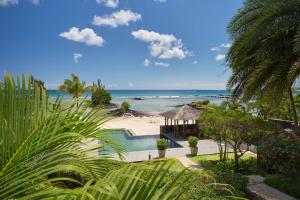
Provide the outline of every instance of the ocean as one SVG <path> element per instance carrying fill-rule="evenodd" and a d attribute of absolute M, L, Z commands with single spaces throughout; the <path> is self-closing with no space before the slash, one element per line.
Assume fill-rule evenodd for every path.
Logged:
<path fill-rule="evenodd" d="M 200 100 L 208 100 L 212 103 L 218 104 L 227 99 L 221 97 L 230 95 L 230 91 L 226 90 L 110 90 L 112 97 L 112 103 L 119 105 L 124 101 L 128 101 L 131 105 L 131 109 L 144 112 L 164 112 L 174 108 L 174 106 L 189 103 Z M 72 97 L 56 90 L 48 90 L 49 93 L 52 99 L 56 99 L 59 95 L 63 96 L 63 100 L 70 100 Z M 91 93 L 87 93 L 82 96 L 90 99 Z M 143 100 L 134 100 L 135 96 L 140 98 Z"/>

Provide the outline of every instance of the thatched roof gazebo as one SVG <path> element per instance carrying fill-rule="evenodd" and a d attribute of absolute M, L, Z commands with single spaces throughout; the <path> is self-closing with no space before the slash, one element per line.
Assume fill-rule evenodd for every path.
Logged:
<path fill-rule="evenodd" d="M 177 108 L 163 113 L 162 112 L 161 116 L 165 117 L 165 126 L 173 126 L 173 120 L 174 122 L 174 130 L 175 134 L 179 132 L 179 125 L 178 127 L 179 120 L 182 120 L 183 122 L 183 127 L 182 125 L 183 131 L 184 134 L 185 130 L 185 124 L 189 125 L 189 120 L 193 121 L 190 123 L 196 125 L 199 117 L 202 112 L 202 110 L 199 110 L 192 107 L 188 105 L 184 105 L 182 106 Z M 170 124 L 169 122 L 170 119 Z"/>

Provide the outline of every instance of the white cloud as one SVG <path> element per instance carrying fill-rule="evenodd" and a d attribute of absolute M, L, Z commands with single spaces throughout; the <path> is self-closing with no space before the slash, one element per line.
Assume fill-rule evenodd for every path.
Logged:
<path fill-rule="evenodd" d="M 142 18 L 141 14 L 132 12 L 133 11 L 127 10 L 120 10 L 120 11 L 112 13 L 111 15 L 106 15 L 102 17 L 100 16 L 94 16 L 93 22 L 92 23 L 93 25 L 102 26 L 107 26 L 114 27 L 114 28 L 120 25 L 124 25 L 128 26 L 130 21 L 135 22 L 142 19 L 140 18 Z"/>
<path fill-rule="evenodd" d="M 164 3 L 168 1 L 166 0 L 154 0 L 154 1 L 160 3 Z"/>
<path fill-rule="evenodd" d="M 224 54 L 219 54 L 215 56 L 215 60 L 218 61 L 224 60 L 226 57 L 226 55 Z"/>
<path fill-rule="evenodd" d="M 104 42 L 104 39 L 96 34 L 93 29 L 87 28 L 85 28 L 81 30 L 80 29 L 76 27 L 71 27 L 68 32 L 64 32 L 59 34 L 59 36 L 64 38 L 70 40 L 77 42 L 84 43 L 89 46 L 95 45 L 96 46 L 102 46 Z"/>
<path fill-rule="evenodd" d="M 145 67 L 148 67 L 151 63 L 152 62 L 148 59 L 145 59 L 143 63 Z"/>
<path fill-rule="evenodd" d="M 18 4 L 20 2 L 17 0 L 0 0 L 0 6 L 3 7 L 7 6 L 14 5 Z"/>
<path fill-rule="evenodd" d="M 209 50 L 213 51 L 217 51 L 218 52 L 225 48 L 229 48 L 233 45 L 230 43 L 224 43 L 218 46 L 214 47 L 213 47 Z"/>
<path fill-rule="evenodd" d="M 78 63 L 79 59 L 83 57 L 84 56 L 80 53 L 74 53 L 73 56 L 74 62 L 77 63 Z"/>
<path fill-rule="evenodd" d="M 194 65 L 198 64 L 198 61 L 196 60 L 194 61 L 193 62 Z"/>
<path fill-rule="evenodd" d="M 230 43 L 224 43 L 220 45 L 222 46 L 221 47 L 225 48 L 229 48 L 233 45 Z"/>
<path fill-rule="evenodd" d="M 209 50 L 213 51 L 221 51 L 221 48 L 219 47 L 214 47 Z"/>
<path fill-rule="evenodd" d="M 0 0 L 0 7 L 4 7 L 13 5 L 17 5 L 19 2 L 19 0 Z M 28 1 L 35 5 L 38 5 L 40 2 L 40 0 L 26 0 Z"/>
<path fill-rule="evenodd" d="M 119 1 L 120 0 L 97 0 L 95 1 L 99 4 L 103 4 L 107 7 L 115 8 L 118 7 Z"/>
<path fill-rule="evenodd" d="M 128 83 L 129 88 L 130 87 L 133 87 L 135 85 L 132 83 Z"/>
<path fill-rule="evenodd" d="M 168 67 L 171 65 L 169 63 L 159 62 L 155 62 L 155 65 L 161 67 Z"/>
<path fill-rule="evenodd" d="M 136 40 L 137 39 L 138 39 L 142 41 L 150 43 L 149 46 L 150 54 L 155 57 L 157 57 L 163 59 L 170 59 L 175 58 L 182 59 L 186 57 L 186 56 L 190 56 L 192 53 L 186 50 L 184 50 L 183 44 L 181 40 L 176 38 L 174 35 L 170 34 L 162 34 L 152 31 L 150 31 L 141 29 L 137 31 L 133 31 L 132 34 Z"/>

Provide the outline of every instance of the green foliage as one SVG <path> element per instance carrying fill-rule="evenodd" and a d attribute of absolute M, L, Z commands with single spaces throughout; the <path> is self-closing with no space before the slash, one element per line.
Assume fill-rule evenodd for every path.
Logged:
<path fill-rule="evenodd" d="M 257 1 L 247 0 L 244 5 L 235 16 L 228 27 L 228 31 L 233 39 L 233 43 L 227 58 L 233 73 L 228 83 L 230 86 L 234 87 L 234 94 L 242 94 L 246 99 L 262 91 L 274 93 L 273 96 L 280 97 L 293 83 L 299 74 L 299 58 L 297 54 L 294 50 L 295 44 L 295 38 L 299 32 L 299 23 L 300 17 L 299 13 L 300 3 L 296 0 L 281 0 L 275 1 L 265 0 Z"/>
<path fill-rule="evenodd" d="M 216 178 L 216 180 L 217 182 L 231 185 L 234 189 L 234 193 L 235 192 L 237 196 L 242 197 L 246 197 L 245 190 L 246 192 L 246 187 L 248 182 L 248 178 L 239 173 L 225 172 L 221 173 L 220 172 Z"/>
<path fill-rule="evenodd" d="M 285 92 L 282 97 L 281 101 L 279 103 L 277 98 L 272 98 L 272 95 L 257 95 L 254 101 L 248 103 L 248 106 L 250 110 L 255 110 L 257 115 L 262 118 L 264 119 L 273 118 L 287 120 L 292 120 L 293 118 L 291 107 L 291 104 L 287 93 Z M 298 98 L 295 99 L 296 103 L 297 109 L 300 108 L 299 104 L 300 100 L 299 98 L 297 99 Z"/>
<path fill-rule="evenodd" d="M 240 159 L 239 163 L 239 167 L 238 172 L 244 174 L 255 174 L 257 171 L 257 167 L 256 159 L 254 158 L 249 158 L 247 159 Z M 226 172 L 234 172 L 235 170 L 235 161 L 232 159 L 227 159 L 227 160 L 219 162 L 216 164 L 213 170 L 215 173 Z"/>
<path fill-rule="evenodd" d="M 94 82 L 93 85 L 91 88 L 92 93 L 91 100 L 93 105 L 96 106 L 102 105 L 109 104 L 111 100 L 111 96 L 110 92 L 106 90 L 104 85 L 101 82 L 101 80 L 98 80 L 96 85 Z"/>
<path fill-rule="evenodd" d="M 78 99 L 83 93 L 87 92 L 90 88 L 91 87 L 86 86 L 86 82 L 84 81 L 80 81 L 79 77 L 76 74 L 72 73 L 71 75 L 72 79 L 65 79 L 63 84 L 58 87 L 59 90 L 67 93 L 68 94 L 72 95 L 74 99 L 75 98 Z"/>
<path fill-rule="evenodd" d="M 277 135 L 272 135 L 268 136 L 261 140 L 260 144 L 258 145 L 258 149 L 259 163 L 261 168 L 270 173 L 281 173 L 293 176 L 298 176 L 300 172 L 300 138 L 296 136 L 288 136 L 279 134 Z"/>
<path fill-rule="evenodd" d="M 61 97 L 55 103 L 50 104 L 45 90 L 37 85 L 29 76 L 27 80 L 23 77 L 14 79 L 10 75 L 6 74 L 0 86 L 0 139 L 2 146 L 0 153 L 0 199 L 110 199 L 129 199 L 133 200 L 148 199 L 159 199 L 166 200 L 180 198 L 181 194 L 173 192 L 179 190 L 181 186 L 175 185 L 184 172 L 176 174 L 175 178 L 165 181 L 164 187 L 160 187 L 162 181 L 172 166 L 172 162 L 154 165 L 150 168 L 145 166 L 138 168 L 133 165 L 127 165 L 119 169 L 108 172 L 111 168 L 120 166 L 112 166 L 108 161 L 109 156 L 101 154 L 96 155 L 103 144 L 110 146 L 123 158 L 125 152 L 123 147 L 100 126 L 108 119 L 103 115 L 97 115 L 95 110 L 83 105 L 84 101 L 76 106 L 77 101 L 61 105 Z M 90 145 L 93 140 L 101 141 L 99 145 Z"/>
<path fill-rule="evenodd" d="M 161 138 L 157 140 L 157 146 L 158 150 L 163 150 L 167 149 L 168 141 L 166 139 L 162 138 Z"/>
<path fill-rule="evenodd" d="M 266 134 L 266 133 L 270 127 L 267 123 L 259 118 L 255 117 L 249 113 L 239 104 L 235 102 L 228 102 L 220 104 L 220 107 L 216 107 L 213 111 L 204 111 L 200 117 L 200 124 L 203 129 L 205 134 L 213 139 L 217 142 L 219 148 L 220 156 L 220 160 L 226 160 L 227 144 L 230 145 L 234 152 L 234 156 L 236 171 L 240 170 L 239 169 L 239 159 L 248 151 L 251 144 L 256 144 L 261 137 Z"/>
<path fill-rule="evenodd" d="M 233 173 L 235 170 L 234 153 L 228 153 L 228 155 L 227 160 L 221 161 L 219 161 L 219 158 L 217 154 L 196 156 L 192 158 L 193 161 L 200 164 L 205 169 L 213 171 L 215 174 L 226 173 Z M 256 156 L 253 154 L 245 154 L 240 160 L 240 164 L 239 173 L 246 174 L 244 175 L 252 174 L 256 173 L 257 170 L 256 165 L 257 167 L 256 160 Z"/>
<path fill-rule="evenodd" d="M 227 55 L 228 66 L 232 69 L 232 74 L 228 82 L 228 87 L 233 89 L 233 95 L 238 96 L 247 101 L 253 98 L 261 96 L 266 96 L 271 101 L 276 102 L 278 107 L 284 99 L 286 93 L 288 93 L 291 102 L 290 107 L 293 115 L 294 125 L 298 124 L 298 118 L 293 99 L 292 88 L 295 81 L 298 77 L 300 73 L 300 61 L 299 57 L 300 47 L 300 28 L 299 24 L 300 16 L 300 2 L 296 0 L 276 0 L 278 1 L 264 0 L 256 1 L 250 0 L 246 0 L 244 5 L 235 16 L 232 20 L 228 28 L 228 32 L 230 33 L 233 43 Z M 295 131 L 299 132 L 298 127 Z"/>
<path fill-rule="evenodd" d="M 280 175 L 270 175 L 268 176 L 267 176 L 264 182 L 271 186 L 280 190 L 281 191 L 286 193 L 299 199 L 300 197 L 300 181 L 299 177 L 288 176 Z"/>
<path fill-rule="evenodd" d="M 130 103 L 126 101 L 123 101 L 120 108 L 120 112 L 123 113 L 124 113 L 129 110 L 130 106 Z"/>
<path fill-rule="evenodd" d="M 193 136 L 189 136 L 188 138 L 189 146 L 192 147 L 197 147 L 198 141 L 199 139 L 198 138 Z"/>

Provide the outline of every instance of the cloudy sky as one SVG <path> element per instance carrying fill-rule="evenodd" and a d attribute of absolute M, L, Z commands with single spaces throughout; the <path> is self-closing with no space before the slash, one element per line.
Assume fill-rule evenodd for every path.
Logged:
<path fill-rule="evenodd" d="M 107 87 L 111 89 L 224 89 L 230 73 L 225 64 L 225 55 L 231 44 L 226 28 L 230 20 L 242 5 L 242 0 L 0 0 L 0 60 L 1 78 L 4 72 L 10 72 L 14 74 L 29 73 L 45 81 L 47 88 L 53 89 L 72 73 L 76 73 L 83 79 L 90 83 L 99 79 L 103 80 Z"/>

